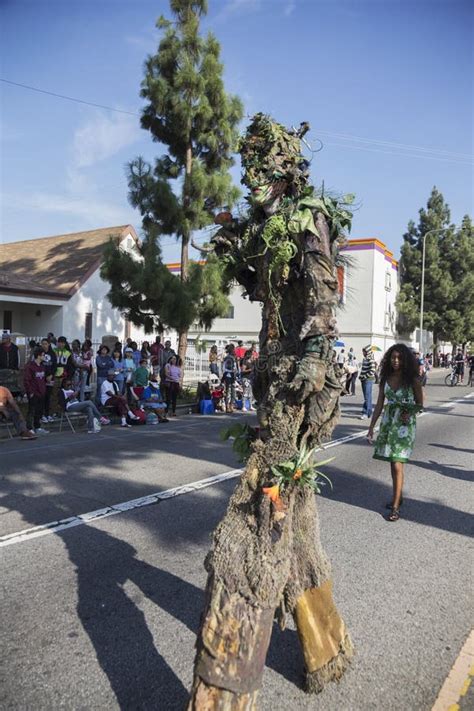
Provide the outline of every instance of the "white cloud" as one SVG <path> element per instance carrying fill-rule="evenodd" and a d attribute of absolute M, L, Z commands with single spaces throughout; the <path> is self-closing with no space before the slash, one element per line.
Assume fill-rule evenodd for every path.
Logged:
<path fill-rule="evenodd" d="M 32 215 L 33 230 L 27 225 L 27 233 L 45 233 L 49 230 L 40 228 L 41 224 L 49 225 L 55 215 L 57 222 L 67 224 L 61 231 L 77 231 L 96 228 L 100 226 L 133 223 L 137 220 L 137 212 L 127 205 L 127 188 L 120 157 L 114 159 L 116 153 L 140 139 L 138 117 L 117 114 L 110 118 L 101 111 L 88 114 L 89 118 L 77 129 L 71 137 L 69 165 L 65 160 L 62 174 L 56 174 L 53 182 L 45 189 L 45 182 L 38 190 L 18 191 L 2 195 L 4 214 L 9 210 L 22 213 L 24 217 Z M 112 176 L 103 180 L 103 174 Z M 96 167 L 101 161 L 106 164 Z"/>
<path fill-rule="evenodd" d="M 217 14 L 214 20 L 216 22 L 221 22 L 231 16 L 238 14 L 245 14 L 259 10 L 262 5 L 262 0 L 228 0 Z"/>
<path fill-rule="evenodd" d="M 290 1 L 285 7 L 283 12 L 284 16 L 288 17 L 292 14 L 296 7 L 296 2 L 292 1 Z"/>
<path fill-rule="evenodd" d="M 103 224 L 117 225 L 129 222 L 133 216 L 132 209 L 108 203 L 102 200 L 98 201 L 87 198 L 80 198 L 74 199 L 67 196 L 50 195 L 42 193 L 33 195 L 33 207 L 42 211 L 51 212 L 64 213 L 76 217 L 82 218 L 92 226 Z"/>
<path fill-rule="evenodd" d="M 130 116 L 122 114 L 115 114 L 110 117 L 101 112 L 97 112 L 95 116 L 75 131 L 73 142 L 73 157 L 74 167 L 79 169 L 89 167 L 102 160 L 109 158 L 117 153 L 123 148 L 132 144 L 139 139 L 139 123 L 138 116 Z"/>
<path fill-rule="evenodd" d="M 23 209 L 29 209 L 45 213 L 56 214 L 63 214 L 71 218 L 79 219 L 85 228 L 93 228 L 104 224 L 115 225 L 130 223 L 136 217 L 133 210 L 125 205 L 118 205 L 86 197 L 72 197 L 67 195 L 37 192 L 25 195 L 13 194 L 3 196 L 4 201 L 10 208 Z"/>

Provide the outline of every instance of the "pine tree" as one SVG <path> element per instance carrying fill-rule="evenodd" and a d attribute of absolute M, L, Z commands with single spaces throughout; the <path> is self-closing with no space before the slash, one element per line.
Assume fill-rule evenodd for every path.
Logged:
<path fill-rule="evenodd" d="M 237 137 L 237 126 L 242 116 L 241 102 L 237 97 L 227 95 L 224 90 L 219 44 L 212 34 L 203 39 L 199 33 L 200 18 L 207 13 L 207 0 L 170 0 L 173 21 L 160 17 L 156 24 L 163 32 L 157 53 L 147 58 L 141 95 L 147 102 L 142 113 L 141 126 L 150 132 L 154 141 L 167 147 L 167 152 L 155 160 L 153 168 L 141 156 L 129 163 L 129 202 L 140 210 L 145 238 L 141 251 L 142 261 L 135 260 L 110 243 L 106 251 L 102 274 L 111 284 L 110 299 L 133 322 L 149 331 L 167 326 L 176 329 L 179 335 L 178 354 L 183 359 L 186 351 L 188 329 L 195 320 L 208 329 L 214 317 L 224 315 L 229 303 L 226 296 L 230 284 L 224 284 L 217 262 L 210 257 L 203 268 L 189 262 L 189 250 L 193 233 L 212 223 L 214 206 L 232 205 L 239 193 L 232 184 L 229 170 L 233 163 L 232 153 Z M 181 242 L 180 278 L 169 274 L 161 259 L 159 240 L 162 235 L 173 235 Z"/>
<path fill-rule="evenodd" d="M 450 223 L 450 212 L 442 194 L 434 186 L 426 208 L 420 208 L 418 226 L 411 220 L 403 237 L 404 243 L 401 250 L 400 269 L 401 281 L 397 304 L 399 315 L 399 330 L 403 332 L 411 331 L 419 325 L 421 292 L 423 238 L 427 233 L 432 232 L 426 238 L 425 251 L 424 325 L 427 330 L 433 331 L 435 343 L 444 336 L 446 325 L 451 319 L 450 311 L 455 299 L 455 290 L 448 257 L 443 252 L 443 246 L 448 244 L 453 240 L 455 229 Z"/>
<path fill-rule="evenodd" d="M 452 300 L 445 314 L 441 334 L 443 340 L 450 341 L 454 344 L 464 344 L 474 340 L 474 318 L 472 306 L 474 302 L 474 232 L 471 217 L 465 215 L 459 228 L 454 233 L 450 233 L 441 241 L 441 253 L 443 262 L 449 265 L 450 276 L 452 283 Z"/>

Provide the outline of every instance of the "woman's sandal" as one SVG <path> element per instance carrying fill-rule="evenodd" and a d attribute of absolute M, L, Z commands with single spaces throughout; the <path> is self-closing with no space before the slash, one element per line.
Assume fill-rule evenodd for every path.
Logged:
<path fill-rule="evenodd" d="M 388 515 L 387 520 L 390 521 L 398 521 L 400 517 L 399 509 L 392 507 L 391 513 Z"/>
<path fill-rule="evenodd" d="M 393 509 L 393 503 L 391 502 L 387 502 L 387 505 L 386 503 L 385 508 L 389 510 Z M 399 507 L 397 508 L 400 508 L 403 504 L 403 497 L 400 498 Z"/>

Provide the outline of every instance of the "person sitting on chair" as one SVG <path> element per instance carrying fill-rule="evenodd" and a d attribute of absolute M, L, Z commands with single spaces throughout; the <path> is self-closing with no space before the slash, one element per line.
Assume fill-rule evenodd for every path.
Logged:
<path fill-rule="evenodd" d="M 146 387 L 141 389 L 142 391 L 140 397 L 140 406 L 145 410 L 150 409 L 157 415 L 159 422 L 167 422 L 169 421 L 166 415 L 167 406 L 162 397 L 156 375 L 151 375 L 149 383 Z M 135 387 L 130 389 L 135 391 Z"/>
<path fill-rule="evenodd" d="M 96 433 L 100 431 L 100 425 L 106 425 L 110 424 L 110 420 L 106 417 L 102 416 L 92 400 L 79 401 L 79 391 L 73 388 L 71 378 L 64 378 L 61 384 L 61 389 L 59 393 L 59 402 L 64 411 L 68 413 L 83 413 L 87 416 L 88 422 L 88 433 Z"/>
<path fill-rule="evenodd" d="M 27 429 L 26 423 L 16 402 L 12 394 L 9 389 L 3 386 L 0 386 L 0 419 L 5 418 L 6 420 L 11 419 L 16 430 L 22 440 L 32 440 L 37 439 L 37 435 Z"/>
<path fill-rule="evenodd" d="M 108 407 L 114 407 L 120 416 L 121 418 L 121 427 L 130 427 L 126 419 L 127 414 L 130 420 L 138 420 L 139 418 L 131 412 L 126 399 L 125 396 L 121 395 L 117 384 L 115 381 L 115 370 L 113 369 L 108 371 L 106 380 L 101 384 L 100 399 L 102 405 Z"/>

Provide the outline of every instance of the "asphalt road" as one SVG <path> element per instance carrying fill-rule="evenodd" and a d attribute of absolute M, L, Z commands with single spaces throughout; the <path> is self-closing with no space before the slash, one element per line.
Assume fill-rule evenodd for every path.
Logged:
<path fill-rule="evenodd" d="M 238 466 L 228 444 L 219 441 L 219 430 L 231 417 L 184 416 L 167 425 L 124 431 L 105 427 L 99 435 L 52 434 L 34 442 L 0 441 L 0 536 L 15 534 L 0 547 L 1 623 L 0 708 L 41 711 L 55 709 L 183 709 L 192 677 L 193 649 L 206 576 L 202 565 L 212 530 L 223 515 L 236 479 L 127 511 L 124 505 L 112 515 L 59 530 L 44 525 L 117 505 L 226 472 Z M 440 384 L 444 373 L 436 373 L 427 389 L 428 412 L 419 419 L 417 443 L 407 477 L 403 517 L 398 523 L 385 522 L 383 505 L 390 497 L 389 466 L 373 460 L 364 436 L 334 446 L 330 451 L 336 458 L 326 469 L 335 487 L 319 498 L 323 541 L 333 563 L 336 601 L 351 631 L 357 652 L 352 668 L 339 684 L 332 684 L 318 697 L 308 697 L 300 690 L 302 662 L 295 631 L 274 629 L 260 701 L 261 710 L 314 709 L 353 711 L 372 709 L 430 709 L 470 630 L 472 618 L 472 557 L 469 546 L 472 529 L 472 423 L 474 400 L 466 388 L 446 388 Z M 343 400 L 343 417 L 333 436 L 335 440 L 362 434 L 368 423 L 357 419 L 361 400 L 357 397 Z M 20 534 L 36 526 L 38 537 Z"/>

